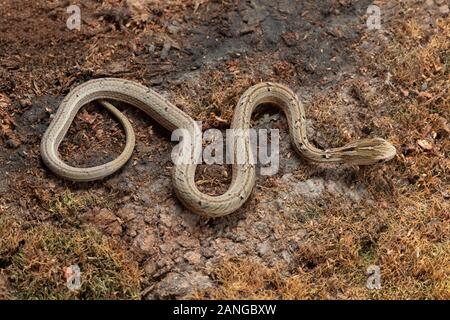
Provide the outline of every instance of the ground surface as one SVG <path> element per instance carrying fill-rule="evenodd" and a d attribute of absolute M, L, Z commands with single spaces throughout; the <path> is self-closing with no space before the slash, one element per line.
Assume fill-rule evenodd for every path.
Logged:
<path fill-rule="evenodd" d="M 440 1 L 375 2 L 383 13 L 382 30 L 368 30 L 365 23 L 370 1 L 335 0 L 319 1 L 206 1 L 73 1 L 81 7 L 82 20 L 80 32 L 66 27 L 68 1 L 0 1 L 0 298 L 285 298 L 386 298 L 449 298 L 449 152 L 448 98 L 449 88 L 448 7 Z M 239 96 L 251 85 L 265 80 L 287 84 L 299 95 L 307 110 L 309 138 L 321 148 L 338 146 L 357 138 L 380 136 L 394 143 L 399 154 L 389 163 L 366 167 L 312 165 L 301 159 L 290 146 L 285 117 L 264 110 L 255 119 L 255 127 L 281 129 L 281 161 L 279 173 L 270 177 L 259 177 L 252 197 L 236 214 L 209 221 L 185 210 L 177 200 L 171 188 L 170 134 L 144 114 L 130 107 L 119 106 L 133 122 L 138 140 L 132 159 L 120 172 L 101 182 L 79 184 L 66 182 L 53 175 L 40 161 L 39 142 L 62 98 L 75 86 L 90 79 L 107 76 L 135 80 L 158 91 L 208 128 L 227 129 Z M 79 113 L 60 149 L 63 158 L 72 165 L 90 166 L 108 161 L 119 154 L 125 139 L 120 125 L 98 106 L 89 105 Z M 231 173 L 228 167 L 201 165 L 197 172 L 197 184 L 202 191 L 217 195 L 227 189 Z M 67 290 L 64 269 L 77 263 L 82 271 L 82 288 L 76 292 Z M 369 265 L 381 266 L 382 290 L 366 289 L 366 271 Z"/>

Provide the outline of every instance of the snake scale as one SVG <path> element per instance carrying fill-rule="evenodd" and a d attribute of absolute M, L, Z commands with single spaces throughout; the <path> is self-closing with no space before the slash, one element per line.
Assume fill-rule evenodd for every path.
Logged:
<path fill-rule="evenodd" d="M 171 131 L 181 128 L 193 135 L 200 130 L 196 122 L 188 115 L 151 89 L 131 81 L 113 78 L 102 78 L 89 81 L 74 88 L 63 100 L 42 139 L 41 146 L 41 155 L 44 162 L 57 176 L 74 181 L 91 181 L 101 179 L 113 173 L 123 166 L 130 158 L 134 148 L 135 138 L 132 126 L 125 116 L 105 99 L 120 101 L 134 106 L 142 110 L 164 127 Z M 316 148 L 307 140 L 305 111 L 298 97 L 287 87 L 278 83 L 262 82 L 247 89 L 238 102 L 231 124 L 231 129 L 249 129 L 252 113 L 258 105 L 269 103 L 278 107 L 286 114 L 291 138 L 295 150 L 309 161 L 324 163 L 347 163 L 359 165 L 368 165 L 389 160 L 395 156 L 396 150 L 393 145 L 381 138 L 363 139 L 352 142 L 342 147 L 323 150 Z M 58 149 L 78 111 L 84 105 L 95 100 L 100 100 L 101 104 L 111 112 L 125 128 L 126 144 L 122 153 L 115 159 L 107 163 L 89 168 L 80 168 L 69 166 L 59 158 Z M 242 206 L 250 196 L 255 183 L 256 168 L 250 161 L 251 151 L 248 136 L 236 136 L 234 152 L 246 155 L 244 163 L 232 164 L 232 181 L 230 187 L 224 194 L 217 196 L 210 196 L 199 191 L 195 183 L 196 162 L 175 164 L 173 168 L 172 180 L 175 192 L 182 203 L 193 212 L 209 217 L 219 217 L 232 213 Z M 193 158 L 195 151 L 194 147 L 187 156 Z"/>

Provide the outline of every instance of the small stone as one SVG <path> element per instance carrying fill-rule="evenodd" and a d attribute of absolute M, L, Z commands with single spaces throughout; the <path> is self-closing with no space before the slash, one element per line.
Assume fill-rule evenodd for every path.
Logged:
<path fill-rule="evenodd" d="M 148 206 L 152 204 L 152 202 L 150 196 L 145 192 L 141 192 L 139 195 L 140 200 L 146 205 Z"/>
<path fill-rule="evenodd" d="M 137 234 L 136 230 L 131 229 L 127 229 L 127 235 L 133 238 L 137 236 Z"/>
<path fill-rule="evenodd" d="M 237 58 L 241 57 L 241 53 L 237 51 L 232 51 L 228 52 L 228 55 L 232 58 Z"/>
<path fill-rule="evenodd" d="M 447 15 L 450 11 L 449 6 L 447 5 L 443 5 L 439 7 L 440 12 L 445 15 L 446 13 Z"/>
<path fill-rule="evenodd" d="M 262 257 L 266 255 L 271 249 L 270 243 L 266 241 L 262 243 L 257 245 L 257 250 L 258 254 Z"/>
<path fill-rule="evenodd" d="M 136 218 L 136 215 L 132 209 L 126 207 L 122 207 L 124 208 L 119 209 L 117 213 L 117 217 L 118 215 L 122 221 L 126 223 Z"/>
<path fill-rule="evenodd" d="M 158 283 L 157 292 L 157 296 L 162 299 L 172 297 L 178 297 L 187 295 L 192 289 L 190 283 L 186 277 L 180 274 L 176 273 L 170 273 Z"/>
<path fill-rule="evenodd" d="M 210 258 L 214 256 L 214 251 L 212 249 L 208 248 L 201 248 L 200 251 L 201 249 L 201 254 L 206 258 Z"/>
<path fill-rule="evenodd" d="M 172 46 L 170 42 L 166 41 L 165 43 L 164 41 L 162 52 L 161 50 L 160 58 L 163 60 L 165 60 L 168 56 L 170 50 Z"/>
<path fill-rule="evenodd" d="M 180 247 L 179 246 L 177 243 L 176 243 L 171 242 L 167 243 L 164 243 L 160 245 L 159 244 L 159 248 L 161 252 L 161 253 L 165 254 L 169 254 L 173 252 Z"/>
<path fill-rule="evenodd" d="M 157 86 L 162 84 L 164 79 L 162 78 L 164 77 L 158 76 L 150 79 L 150 84 L 154 86 Z"/>
<path fill-rule="evenodd" d="M 175 21 L 171 23 L 167 28 L 168 32 L 171 34 L 175 35 L 179 32 L 181 28 L 178 23 L 178 22 Z"/>
<path fill-rule="evenodd" d="M 287 251 L 285 250 L 281 252 L 281 255 L 284 260 L 288 263 L 290 263 L 292 260 L 292 255 Z"/>
<path fill-rule="evenodd" d="M 271 233 L 271 229 L 265 222 L 259 221 L 254 224 L 254 229 L 255 227 L 256 235 L 259 237 L 257 238 L 263 239 L 267 238 L 270 234 Z"/>
<path fill-rule="evenodd" d="M 144 271 L 147 276 L 152 276 L 156 273 L 157 269 L 158 269 L 157 264 L 153 259 L 150 259 L 146 261 L 143 267 Z"/>
<path fill-rule="evenodd" d="M 170 268 L 173 264 L 172 260 L 168 257 L 163 257 L 163 258 L 157 261 L 157 267 L 161 269 L 166 268 Z"/>
<path fill-rule="evenodd" d="M 156 272 L 151 276 L 154 278 L 159 278 L 164 275 L 171 271 L 171 270 L 174 265 L 174 261 L 169 258 L 165 259 L 164 260 L 164 257 L 162 261 L 158 261 L 156 265 L 157 267 Z"/>
<path fill-rule="evenodd" d="M 172 272 L 167 274 L 165 278 L 160 281 L 155 289 L 155 297 L 160 299 L 175 298 L 191 298 L 196 292 L 203 291 L 212 287 L 213 284 L 210 278 L 202 273 L 198 272 L 182 273 L 178 273 Z"/>
<path fill-rule="evenodd" d="M 136 237 L 134 241 L 134 245 L 141 249 L 142 251 L 146 252 L 150 252 L 153 250 L 157 240 L 156 236 L 152 233 L 142 232 L 144 233 L 141 233 L 137 236 Z"/>
<path fill-rule="evenodd" d="M 173 226 L 173 225 L 177 223 L 174 218 L 172 214 L 171 213 L 163 212 L 160 215 L 159 220 L 161 224 L 169 228 Z"/>
<path fill-rule="evenodd" d="M 238 256 L 244 256 L 245 254 L 245 247 L 242 245 L 237 243 L 231 242 L 225 244 L 225 248 L 229 253 L 233 253 L 233 255 Z"/>
<path fill-rule="evenodd" d="M 183 263 L 185 261 L 183 257 L 176 257 L 174 261 L 177 265 L 179 265 Z"/>
<path fill-rule="evenodd" d="M 193 265 L 197 265 L 201 263 L 201 257 L 202 257 L 199 253 L 191 251 L 186 253 L 185 253 L 184 257 L 189 263 Z"/>

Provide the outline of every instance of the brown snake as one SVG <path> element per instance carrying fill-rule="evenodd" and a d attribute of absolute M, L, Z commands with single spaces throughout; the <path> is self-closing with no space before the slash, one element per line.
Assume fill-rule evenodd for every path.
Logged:
<path fill-rule="evenodd" d="M 41 155 L 44 162 L 55 174 L 66 179 L 76 181 L 89 181 L 101 179 L 120 169 L 129 159 L 133 151 L 135 139 L 132 126 L 122 113 L 103 99 L 116 100 L 130 104 L 142 110 L 168 130 L 183 129 L 193 136 L 200 130 L 195 120 L 151 89 L 131 81 L 112 78 L 103 78 L 89 81 L 75 88 L 66 96 L 42 139 L 41 146 Z M 307 140 L 304 108 L 296 95 L 286 86 L 274 83 L 265 82 L 250 87 L 241 97 L 236 108 L 231 125 L 231 129 L 249 129 L 252 113 L 257 106 L 268 103 L 278 106 L 286 115 L 289 125 L 291 140 L 297 152 L 310 161 L 325 163 L 347 163 L 359 165 L 367 165 L 392 159 L 397 152 L 393 145 L 381 138 L 363 139 L 350 143 L 342 147 L 323 150 L 316 148 Z M 105 107 L 116 116 L 125 129 L 126 145 L 120 156 L 110 162 L 90 168 L 77 168 L 68 165 L 61 160 L 58 153 L 59 146 L 81 106 L 99 99 Z M 232 165 L 232 181 L 230 187 L 224 194 L 217 196 L 210 196 L 199 191 L 195 183 L 195 173 L 197 165 L 194 161 L 173 165 L 173 184 L 175 192 L 182 203 L 193 212 L 209 217 L 219 217 L 232 213 L 242 206 L 250 196 L 255 183 L 255 165 L 250 162 L 251 152 L 248 136 L 237 135 L 233 142 L 235 145 L 234 152 L 245 155 L 245 162 Z M 197 149 L 194 145 L 186 155 L 187 159 L 194 159 Z"/>

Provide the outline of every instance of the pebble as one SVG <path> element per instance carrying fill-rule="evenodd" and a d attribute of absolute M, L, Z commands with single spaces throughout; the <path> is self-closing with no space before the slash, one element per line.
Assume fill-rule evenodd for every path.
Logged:
<path fill-rule="evenodd" d="M 125 207 L 123 207 L 117 211 L 117 216 L 119 216 L 121 220 L 125 223 L 130 221 L 136 218 L 136 214 L 135 213 L 132 209 Z"/>
<path fill-rule="evenodd" d="M 186 253 L 185 253 L 184 257 L 189 263 L 193 265 L 197 265 L 201 263 L 201 260 L 202 256 L 197 252 L 190 251 Z"/>
<path fill-rule="evenodd" d="M 146 261 L 143 267 L 144 271 L 147 276 L 153 276 L 157 270 L 157 263 L 151 258 Z"/>
<path fill-rule="evenodd" d="M 150 252 L 155 249 L 154 248 L 155 245 L 157 241 L 157 237 L 152 233 L 148 232 L 143 232 L 139 234 L 138 234 L 134 240 L 134 245 L 141 249 L 142 251 L 146 252 Z"/>
<path fill-rule="evenodd" d="M 284 260 L 288 263 L 290 263 L 292 260 L 292 255 L 287 251 L 285 250 L 281 252 L 281 255 Z"/>
<path fill-rule="evenodd" d="M 167 27 L 168 32 L 173 35 L 179 34 L 177 33 L 179 32 L 181 28 L 178 22 L 174 21 Z"/>
<path fill-rule="evenodd" d="M 172 46 L 170 42 L 166 41 L 167 42 L 164 42 L 163 48 L 161 52 L 160 57 L 163 60 L 165 60 L 168 56 L 170 50 Z"/>
<path fill-rule="evenodd" d="M 269 242 L 267 241 L 264 242 L 257 245 L 257 250 L 258 254 L 262 257 L 266 255 L 271 249 L 271 246 Z"/>
<path fill-rule="evenodd" d="M 163 299 L 172 298 L 188 298 L 197 292 L 205 290 L 213 286 L 211 279 L 207 276 L 199 272 L 179 273 L 172 272 L 167 274 L 165 278 L 160 281 L 157 286 L 155 292 L 155 298 Z"/>

